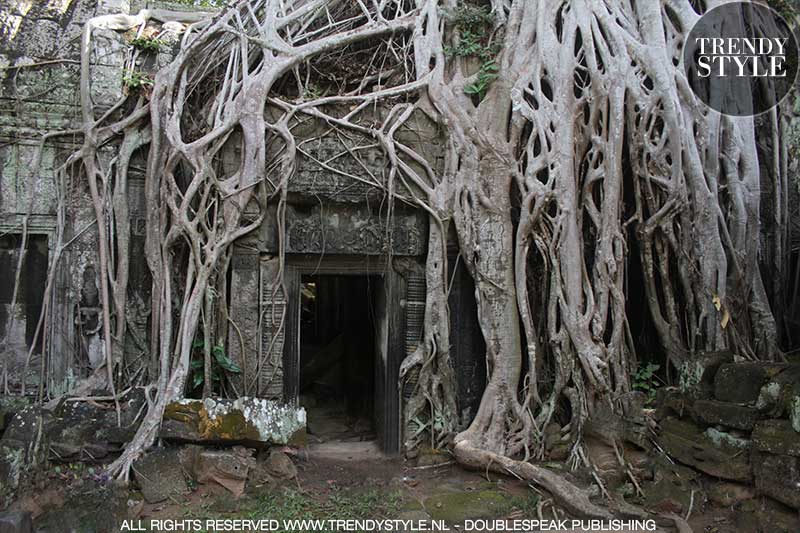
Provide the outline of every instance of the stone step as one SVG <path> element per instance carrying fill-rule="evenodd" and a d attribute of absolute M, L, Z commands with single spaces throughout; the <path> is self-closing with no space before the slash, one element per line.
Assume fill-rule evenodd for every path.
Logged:
<path fill-rule="evenodd" d="M 707 431 L 693 423 L 668 417 L 660 423 L 661 431 L 658 441 L 666 453 L 676 460 L 715 477 L 736 481 L 749 481 L 752 477 L 749 453 L 751 444 L 748 440 L 737 438 L 711 428 Z"/>
<path fill-rule="evenodd" d="M 759 416 L 758 411 L 752 408 L 728 402 L 723 402 L 715 400 L 698 400 L 694 402 L 693 409 L 694 418 L 701 422 L 710 425 L 720 425 L 732 428 L 749 431 L 753 429 Z"/>

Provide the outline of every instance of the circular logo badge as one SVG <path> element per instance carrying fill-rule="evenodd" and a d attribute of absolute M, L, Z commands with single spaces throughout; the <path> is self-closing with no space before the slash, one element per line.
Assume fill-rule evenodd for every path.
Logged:
<path fill-rule="evenodd" d="M 752 116 L 766 111 L 777 105 L 790 92 L 798 71 L 798 45 L 794 34 L 788 24 L 777 12 L 763 4 L 750 2 L 731 2 L 717 7 L 702 15 L 688 35 L 683 50 L 683 64 L 690 85 L 697 97 L 714 110 L 731 116 Z"/>

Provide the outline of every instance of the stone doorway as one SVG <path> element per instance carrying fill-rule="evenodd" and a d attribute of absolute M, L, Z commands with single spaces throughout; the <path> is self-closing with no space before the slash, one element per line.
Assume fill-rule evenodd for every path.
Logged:
<path fill-rule="evenodd" d="M 398 385 L 399 368 L 405 353 L 405 281 L 384 259 L 361 256 L 342 257 L 288 256 L 284 277 L 289 295 L 283 368 L 285 401 L 307 408 L 310 442 L 351 441 L 376 441 L 385 453 L 398 453 L 400 448 L 400 393 Z"/>
<path fill-rule="evenodd" d="M 320 442 L 339 441 L 350 442 L 376 440 L 376 419 L 380 416 L 375 410 L 377 359 L 386 357 L 381 329 L 385 329 L 385 313 L 383 280 L 380 276 L 356 275 L 307 275 L 301 277 L 299 395 L 299 404 L 307 410 L 308 430 L 311 440 Z"/>

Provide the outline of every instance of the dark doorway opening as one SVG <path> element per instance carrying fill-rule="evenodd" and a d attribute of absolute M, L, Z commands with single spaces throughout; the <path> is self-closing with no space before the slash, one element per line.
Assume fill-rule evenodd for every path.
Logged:
<path fill-rule="evenodd" d="M 13 298 L 13 293 L 22 237 L 20 234 L 6 234 L 0 237 L 0 279 L 7 281 L 0 285 L 0 337 L 5 335 L 11 313 L 23 312 L 23 316 L 16 319 L 15 329 L 24 325 L 25 345 L 29 348 L 33 342 L 42 308 L 48 268 L 48 239 L 47 235 L 32 234 L 28 235 L 25 258 L 22 267 L 16 303 L 17 310 L 9 308 Z M 41 353 L 41 339 L 34 352 Z M 8 340 L 12 343 L 23 340 L 13 338 Z"/>
<path fill-rule="evenodd" d="M 377 363 L 384 348 L 381 332 L 385 307 L 382 278 L 378 276 L 356 275 L 303 275 L 301 281 L 299 401 L 307 411 L 308 431 L 311 442 L 376 440 L 379 422 L 375 416 L 382 401 L 375 379 L 380 367 Z"/>

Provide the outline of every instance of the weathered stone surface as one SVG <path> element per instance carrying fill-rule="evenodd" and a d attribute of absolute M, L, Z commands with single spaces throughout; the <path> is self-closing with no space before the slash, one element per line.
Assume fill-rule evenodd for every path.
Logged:
<path fill-rule="evenodd" d="M 679 389 L 681 393 L 692 398 L 709 398 L 713 395 L 714 387 L 714 377 L 720 366 L 724 364 L 733 362 L 733 354 L 729 351 L 722 351 L 718 352 L 709 352 L 699 354 L 683 365 L 680 372 L 679 383 Z"/>
<path fill-rule="evenodd" d="M 768 418 L 789 418 L 798 432 L 800 432 L 800 364 L 791 364 L 763 385 L 754 406 Z"/>
<path fill-rule="evenodd" d="M 123 520 L 127 518 L 131 518 L 128 514 L 128 494 L 127 489 L 112 485 L 100 486 L 92 484 L 71 492 L 65 502 L 59 506 L 43 506 L 44 513 L 39 517 L 34 519 L 36 533 L 118 533 Z"/>
<path fill-rule="evenodd" d="M 711 486 L 708 492 L 709 499 L 716 504 L 723 507 L 729 507 L 741 502 L 751 499 L 755 497 L 755 489 L 751 486 L 729 482 L 717 482 Z"/>
<path fill-rule="evenodd" d="M 135 417 L 144 401 L 143 396 L 134 394 L 121 402 L 121 426 L 117 420 L 116 411 L 112 408 L 102 408 L 95 404 L 65 400 L 51 407 L 30 406 L 20 410 L 10 421 L 1 441 L 0 446 L 5 452 L 0 454 L 0 471 L 7 470 L 12 466 L 4 459 L 13 455 L 16 462 L 19 458 L 17 450 L 23 450 L 21 468 L 38 465 L 47 460 L 59 462 L 74 461 L 93 462 L 100 461 L 119 451 L 122 445 L 132 437 L 136 429 Z"/>
<path fill-rule="evenodd" d="M 646 508 L 659 513 L 676 513 L 684 514 L 690 503 L 691 489 L 679 480 L 669 477 L 662 477 L 651 484 L 647 484 L 645 488 L 645 506 Z"/>
<path fill-rule="evenodd" d="M 669 416 L 674 416 L 681 417 L 690 410 L 693 404 L 693 398 L 688 395 L 683 393 L 677 387 L 662 387 L 656 391 L 656 409 L 654 415 L 657 420 L 661 420 Z"/>
<path fill-rule="evenodd" d="M 266 461 L 267 470 L 272 475 L 280 479 L 292 479 L 296 477 L 297 473 L 297 469 L 289 456 L 283 452 L 277 451 L 272 451 Z"/>
<path fill-rule="evenodd" d="M 0 443 L 0 493 L 18 488 L 21 476 L 26 467 L 26 449 L 21 444 L 9 444 L 8 442 Z"/>
<path fill-rule="evenodd" d="M 25 398 L 9 396 L 9 397 L 0 398 L 0 436 L 2 434 L 8 424 L 15 414 L 29 405 Z"/>
<path fill-rule="evenodd" d="M 765 420 L 757 423 L 752 434 L 753 445 L 757 450 L 771 453 L 788 455 L 800 457 L 800 433 L 797 433 L 793 428 L 790 421 L 786 420 Z"/>
<path fill-rule="evenodd" d="M 146 501 L 150 503 L 156 503 L 188 493 L 185 472 L 176 449 L 161 448 L 152 450 L 134 463 L 133 471 L 138 484 Z"/>
<path fill-rule="evenodd" d="M 717 400 L 736 403 L 751 403 L 757 400 L 762 387 L 767 380 L 786 368 L 787 365 L 758 363 L 735 363 L 721 365 L 715 376 L 714 383 L 714 395 Z"/>
<path fill-rule="evenodd" d="M 394 255 L 420 255 L 425 253 L 427 231 L 426 218 L 415 212 L 409 213 L 399 211 L 393 216 L 390 240 L 387 235 L 387 220 L 364 206 L 340 206 L 337 210 L 323 209 L 317 204 L 308 209 L 295 209 L 290 207 L 287 213 L 286 246 L 287 252 L 301 253 L 350 254 L 380 255 L 390 252 Z M 272 243 L 268 242 L 268 246 L 273 247 Z"/>
<path fill-rule="evenodd" d="M 759 493 L 770 497 L 784 504 L 800 510 L 800 458 L 784 455 L 777 455 L 753 452 L 753 468 L 756 487 Z"/>
<path fill-rule="evenodd" d="M 190 474 L 197 483 L 204 484 L 217 484 L 227 489 L 237 498 L 241 496 L 244 491 L 250 468 L 255 464 L 255 460 L 252 456 L 252 451 L 238 446 L 230 449 L 220 450 L 207 450 L 197 446 L 188 446 L 179 453 L 181 463 L 186 471 Z"/>
<path fill-rule="evenodd" d="M 752 474 L 748 452 L 749 442 L 718 431 L 710 435 L 693 423 L 672 418 L 667 418 L 661 422 L 661 433 L 659 437 L 659 442 L 662 448 L 673 458 L 683 463 L 694 467 L 710 475 L 735 481 L 746 481 L 752 478 Z"/>
<path fill-rule="evenodd" d="M 714 400 L 696 400 L 693 406 L 693 411 L 696 419 L 704 423 L 711 425 L 720 425 L 743 430 L 752 430 L 756 422 L 758 413 L 755 409 L 727 402 L 722 402 Z"/>
<path fill-rule="evenodd" d="M 746 529 L 742 528 L 738 531 L 759 531 L 767 533 L 789 532 L 794 533 L 800 531 L 800 516 L 795 510 L 795 512 L 778 503 L 765 498 L 763 503 L 755 509 L 755 513 L 758 523 L 758 529 Z"/>
<path fill-rule="evenodd" d="M 160 434 L 160 438 L 200 443 L 297 444 L 303 442 L 305 438 L 306 414 L 304 408 L 294 408 L 271 401 L 257 398 L 243 397 L 235 400 L 216 399 L 194 400 L 186 399 L 170 403 L 166 408 Z"/>
<path fill-rule="evenodd" d="M 31 513 L 20 511 L 10 511 L 8 512 L 0 512 L 0 533 L 30 533 L 33 531 L 32 524 Z"/>

